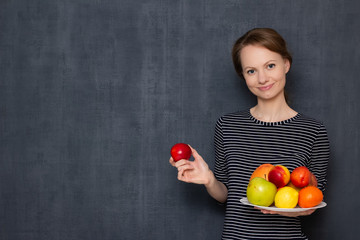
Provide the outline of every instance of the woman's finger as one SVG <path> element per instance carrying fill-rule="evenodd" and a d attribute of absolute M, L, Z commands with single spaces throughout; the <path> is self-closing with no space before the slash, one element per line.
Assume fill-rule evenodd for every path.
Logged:
<path fill-rule="evenodd" d="M 169 162 L 171 165 L 175 167 L 175 162 L 173 158 L 171 157 L 170 156 Z"/>
<path fill-rule="evenodd" d="M 188 165 L 183 165 L 177 168 L 179 172 L 180 171 L 193 170 L 194 168 L 194 166 L 190 164 L 186 164 Z"/>
<path fill-rule="evenodd" d="M 190 148 L 192 152 L 192 154 L 195 159 L 199 157 L 201 157 L 196 150 L 189 145 Z"/>
<path fill-rule="evenodd" d="M 179 171 L 178 174 L 178 180 L 185 182 L 188 182 L 186 175 L 186 172 L 184 171 Z"/>
<path fill-rule="evenodd" d="M 302 212 L 301 213 L 302 216 L 311 215 L 315 210 L 316 209 L 313 209 L 309 210 Z"/>
<path fill-rule="evenodd" d="M 176 161 L 174 165 L 174 166 L 178 168 L 179 167 L 183 165 L 187 165 L 192 163 L 188 160 L 184 159 L 181 160 L 177 161 Z"/>

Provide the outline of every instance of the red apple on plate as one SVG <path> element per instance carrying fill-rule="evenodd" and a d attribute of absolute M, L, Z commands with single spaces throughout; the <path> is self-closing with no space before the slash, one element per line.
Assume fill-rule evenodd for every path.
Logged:
<path fill-rule="evenodd" d="M 268 180 L 274 184 L 275 184 L 277 188 L 280 188 L 285 186 L 289 183 L 290 179 L 290 173 L 288 169 L 284 166 L 280 165 L 276 165 L 270 171 L 268 175 Z"/>
<path fill-rule="evenodd" d="M 192 153 L 190 148 L 187 144 L 183 143 L 176 143 L 171 149 L 170 153 L 175 162 L 180 160 L 183 159 L 189 160 L 191 156 L 191 152 Z"/>
<path fill-rule="evenodd" d="M 308 186 L 311 178 L 311 173 L 308 168 L 304 166 L 300 166 L 300 167 L 295 168 L 290 175 L 291 181 L 296 187 L 301 188 Z"/>

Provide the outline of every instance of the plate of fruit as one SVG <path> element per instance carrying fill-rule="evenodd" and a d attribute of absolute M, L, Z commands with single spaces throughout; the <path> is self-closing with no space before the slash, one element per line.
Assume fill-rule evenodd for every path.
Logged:
<path fill-rule="evenodd" d="M 243 198 L 239 201 L 245 205 L 247 205 L 259 208 L 260 209 L 268 210 L 272 211 L 283 212 L 301 212 L 306 211 L 312 209 L 316 209 L 325 207 L 327 205 L 326 203 L 322 201 L 321 203 L 314 207 L 306 208 L 302 208 L 298 206 L 297 206 L 293 208 L 280 208 L 276 207 L 273 205 L 268 207 L 251 204 L 245 196 L 244 198 Z"/>
<path fill-rule="evenodd" d="M 323 193 L 317 186 L 317 180 L 314 174 L 310 172 L 308 168 L 304 166 L 297 167 L 291 172 L 284 166 L 280 165 L 262 164 L 254 171 L 247 187 L 246 196 L 239 201 L 246 205 L 253 206 L 262 209 L 280 212 L 299 212 L 306 211 L 310 209 L 316 209 L 325 207 L 327 204 L 323 200 Z"/>

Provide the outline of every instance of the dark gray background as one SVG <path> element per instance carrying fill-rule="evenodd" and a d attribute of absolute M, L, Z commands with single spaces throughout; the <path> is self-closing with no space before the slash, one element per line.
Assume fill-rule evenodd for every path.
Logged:
<path fill-rule="evenodd" d="M 190 143 L 213 168 L 213 137 L 215 122 L 221 115 L 253 106 L 255 101 L 233 69 L 230 54 L 232 45 L 239 36 L 253 27 L 273 27 L 286 38 L 295 61 L 288 76 L 288 87 L 294 109 L 324 122 L 328 130 L 332 151 L 328 174 L 328 186 L 325 199 L 329 206 L 304 219 L 304 229 L 311 239 L 354 239 L 358 236 L 359 194 L 359 82 L 360 2 L 353 1 L 296 0 L 292 1 L 188 0 L 149 1 L 119 0 L 70 0 L 66 1 L 34 0 L 0 0 L 0 239 L 54 240 L 131 239 L 220 239 L 224 209 L 208 196 L 203 186 L 188 184 L 176 181 L 177 171 L 168 164 L 170 147 L 177 142 Z"/>

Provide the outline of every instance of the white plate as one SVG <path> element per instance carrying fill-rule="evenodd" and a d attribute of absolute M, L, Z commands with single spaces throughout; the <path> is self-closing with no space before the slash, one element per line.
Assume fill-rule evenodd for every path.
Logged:
<path fill-rule="evenodd" d="M 260 206 L 249 203 L 248 199 L 245 197 L 241 199 L 240 202 L 246 205 L 253 206 L 262 209 L 274 211 L 281 212 L 299 212 L 306 211 L 312 209 L 316 209 L 325 207 L 327 204 L 324 202 L 322 202 L 318 205 L 314 207 L 308 208 L 301 208 L 298 206 L 294 208 L 286 208 L 268 207 Z"/>

